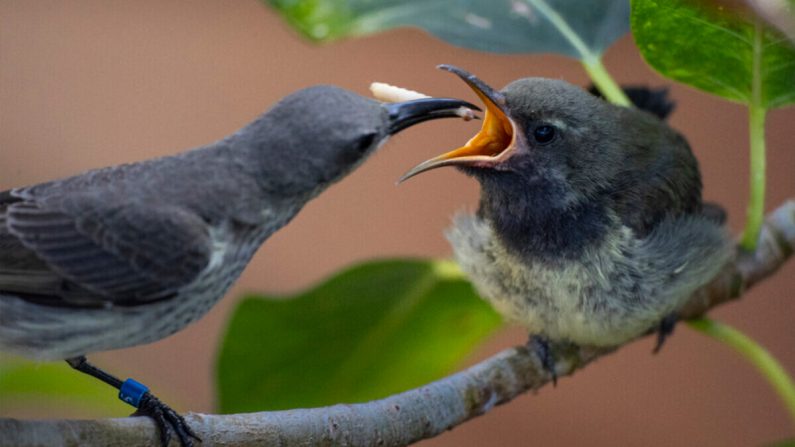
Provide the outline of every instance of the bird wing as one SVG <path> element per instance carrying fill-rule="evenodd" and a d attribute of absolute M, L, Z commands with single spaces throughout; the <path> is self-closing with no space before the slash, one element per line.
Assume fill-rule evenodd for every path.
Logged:
<path fill-rule="evenodd" d="M 171 296 L 181 287 L 191 282 L 210 262 L 212 244 L 208 224 L 196 214 L 176 206 L 137 203 L 117 197 L 112 199 L 98 194 L 73 194 L 63 197 L 54 196 L 17 198 L 9 200 L 9 194 L 3 194 L 7 203 L 0 203 L 0 248 L 4 252 L 0 257 L 0 291 L 12 292 L 54 304 L 86 306 L 95 306 L 110 303 L 125 305 L 141 304 Z"/>
<path fill-rule="evenodd" d="M 625 225 L 633 229 L 638 237 L 645 238 L 665 217 L 700 213 L 702 209 L 701 182 L 698 164 L 685 138 L 673 129 L 652 116 L 630 108 L 613 108 L 619 115 L 624 143 L 623 159 L 616 165 L 620 167 L 612 190 L 613 207 Z"/>

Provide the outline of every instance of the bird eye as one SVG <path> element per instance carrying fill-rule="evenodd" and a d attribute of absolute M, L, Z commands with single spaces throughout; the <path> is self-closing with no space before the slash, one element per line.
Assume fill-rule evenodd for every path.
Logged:
<path fill-rule="evenodd" d="M 362 153 L 368 150 L 373 144 L 377 135 L 374 133 L 369 133 L 362 136 L 358 141 L 356 146 L 358 151 Z"/>
<path fill-rule="evenodd" d="M 554 139 L 556 134 L 556 128 L 550 125 L 542 125 L 535 128 L 533 135 L 536 142 L 540 144 L 546 144 L 550 142 Z"/>

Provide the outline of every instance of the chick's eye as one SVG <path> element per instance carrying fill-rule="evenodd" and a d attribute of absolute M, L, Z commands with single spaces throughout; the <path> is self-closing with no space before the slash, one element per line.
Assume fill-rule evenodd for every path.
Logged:
<path fill-rule="evenodd" d="M 540 144 L 546 144 L 550 142 L 554 139 L 556 134 L 556 128 L 550 125 L 542 125 L 535 128 L 533 132 L 533 136 L 536 142 Z"/>

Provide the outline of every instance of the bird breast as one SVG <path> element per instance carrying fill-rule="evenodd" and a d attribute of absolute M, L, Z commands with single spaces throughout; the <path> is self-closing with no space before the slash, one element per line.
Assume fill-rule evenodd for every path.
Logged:
<path fill-rule="evenodd" d="M 650 292 L 642 283 L 636 268 L 626 255 L 638 243 L 630 230 L 624 227 L 602 242 L 609 245 L 586 252 L 581 259 L 551 263 L 538 260 L 521 259 L 508 251 L 495 235 L 487 222 L 471 214 L 459 214 L 446 234 L 452 245 L 457 262 L 472 281 L 482 297 L 488 301 L 508 320 L 523 325 L 533 334 L 542 334 L 553 340 L 565 340 L 584 345 L 607 346 L 617 344 L 648 329 L 664 310 L 640 298 Z"/>

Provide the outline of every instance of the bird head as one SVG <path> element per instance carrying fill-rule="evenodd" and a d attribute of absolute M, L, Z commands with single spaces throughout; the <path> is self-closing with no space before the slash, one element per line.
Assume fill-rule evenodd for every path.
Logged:
<path fill-rule="evenodd" d="M 632 108 L 615 106 L 577 87 L 560 80 L 529 78 L 514 81 L 498 92 L 472 74 L 453 66 L 443 64 L 440 68 L 454 73 L 469 85 L 486 107 L 481 130 L 463 146 L 423 162 L 408 171 L 400 181 L 439 167 L 454 166 L 480 181 L 482 192 L 480 214 L 492 222 L 498 234 L 519 251 L 559 253 L 566 250 L 574 256 L 589 243 L 598 241 L 616 219 L 636 229 L 670 210 L 682 209 L 681 202 L 695 204 L 700 198 L 700 183 L 696 163 L 685 140 L 652 114 Z"/>
<path fill-rule="evenodd" d="M 471 87 L 483 103 L 486 111 L 480 131 L 463 146 L 428 160 L 414 167 L 402 177 L 402 181 L 419 174 L 442 166 L 454 166 L 475 177 L 487 188 L 494 182 L 500 182 L 500 189 L 510 188 L 511 183 L 522 189 L 535 186 L 546 190 L 550 188 L 555 190 L 562 205 L 570 201 L 588 199 L 609 186 L 621 169 L 620 162 L 625 138 L 621 128 L 621 116 L 615 107 L 579 88 L 564 81 L 540 78 L 525 78 L 513 82 L 500 91 L 495 90 L 472 74 L 452 66 L 442 64 L 441 68 L 457 75 Z"/>
<path fill-rule="evenodd" d="M 464 101 L 444 98 L 429 98 L 396 103 L 382 103 L 334 86 L 316 86 L 299 91 L 285 98 L 242 132 L 251 141 L 248 146 L 258 151 L 262 161 L 260 178 L 267 182 L 277 183 L 268 189 L 278 189 L 281 195 L 292 193 L 300 195 L 319 191 L 349 173 L 386 141 L 391 136 L 415 124 L 434 119 L 460 116 L 456 113 L 461 107 L 478 108 Z"/>

